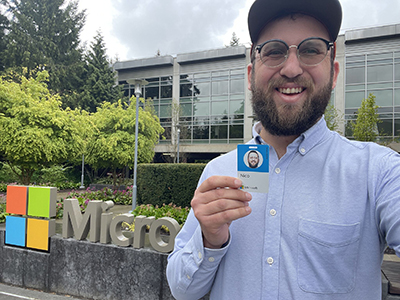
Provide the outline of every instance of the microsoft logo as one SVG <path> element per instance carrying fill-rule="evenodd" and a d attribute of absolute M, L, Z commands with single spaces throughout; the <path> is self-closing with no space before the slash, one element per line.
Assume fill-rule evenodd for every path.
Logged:
<path fill-rule="evenodd" d="M 6 212 L 12 215 L 6 217 L 5 245 L 16 246 L 33 249 L 49 251 L 50 245 L 50 237 L 55 234 L 56 197 L 57 191 L 55 187 L 39 187 L 17 186 L 7 186 Z"/>

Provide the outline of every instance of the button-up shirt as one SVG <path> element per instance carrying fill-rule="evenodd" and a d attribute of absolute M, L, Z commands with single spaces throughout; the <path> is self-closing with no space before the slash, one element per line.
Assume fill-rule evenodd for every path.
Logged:
<path fill-rule="evenodd" d="M 400 156 L 388 148 L 376 144 L 351 141 L 328 129 L 323 118 L 288 146 L 286 154 L 279 159 L 274 149 L 270 147 L 269 193 L 253 193 L 250 203 L 252 210 L 250 215 L 232 222 L 230 229 L 230 242 L 222 249 L 209 249 L 204 247 L 199 224 L 192 211 L 175 241 L 175 248 L 168 258 L 167 275 L 173 295 L 178 299 L 198 299 L 210 291 L 210 299 L 268 299 L 297 300 L 316 299 L 342 300 L 351 299 L 376 300 L 381 298 L 381 266 L 384 250 L 387 244 L 400 256 Z M 233 151 L 211 161 L 206 167 L 200 179 L 199 185 L 210 176 L 221 175 L 237 177 L 237 152 Z M 264 143 L 258 133 L 261 125 L 257 123 L 253 131 L 255 136 L 249 143 Z"/>

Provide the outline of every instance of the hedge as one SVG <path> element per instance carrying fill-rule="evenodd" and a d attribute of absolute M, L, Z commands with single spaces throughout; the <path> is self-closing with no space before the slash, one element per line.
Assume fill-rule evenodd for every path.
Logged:
<path fill-rule="evenodd" d="M 193 197 L 194 192 L 197 186 L 198 181 L 206 164 L 187 164 L 183 163 L 175 164 L 166 164 L 139 164 L 137 171 L 137 202 L 139 205 L 144 204 L 151 204 L 161 206 L 165 203 L 166 204 L 172 203 L 178 206 L 185 207 L 190 207 L 190 202 Z"/>

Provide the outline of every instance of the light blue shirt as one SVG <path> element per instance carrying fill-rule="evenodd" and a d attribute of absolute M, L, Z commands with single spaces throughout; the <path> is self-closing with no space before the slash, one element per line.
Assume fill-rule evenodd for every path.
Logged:
<path fill-rule="evenodd" d="M 216 250 L 204 248 L 199 224 L 192 211 L 175 241 L 175 248 L 168 258 L 167 275 L 172 294 L 178 299 L 198 299 L 210 291 L 211 299 L 258 299 L 305 300 L 309 299 L 350 300 L 381 300 L 381 266 L 384 250 L 387 244 L 400 256 L 400 156 L 388 148 L 376 144 L 350 141 L 327 128 L 322 118 L 319 122 L 288 146 L 286 154 L 279 160 L 274 149 L 270 148 L 269 194 L 253 193 L 250 205 L 253 211 L 249 216 L 232 222 L 230 229 L 230 242 L 225 248 Z M 215 159 L 207 165 L 200 179 L 199 184 L 209 177 L 215 175 L 237 176 L 236 150 Z M 255 143 L 261 140 L 257 133 L 255 138 L 248 143 Z"/>

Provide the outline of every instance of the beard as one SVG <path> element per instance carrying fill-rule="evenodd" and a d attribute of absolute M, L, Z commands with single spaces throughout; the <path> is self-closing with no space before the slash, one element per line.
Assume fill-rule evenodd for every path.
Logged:
<path fill-rule="evenodd" d="M 287 79 L 282 77 L 275 79 L 271 79 L 268 84 L 266 92 L 255 84 L 253 73 L 251 84 L 252 98 L 252 105 L 254 113 L 263 126 L 270 134 L 278 136 L 298 136 L 313 126 L 323 115 L 330 100 L 332 90 L 333 74 L 331 74 L 329 82 L 319 90 L 315 92 L 314 84 L 309 80 L 303 78 Z M 273 95 L 276 88 L 283 86 L 289 82 L 293 82 L 298 85 L 304 87 L 308 93 L 308 97 L 301 106 L 288 104 L 278 107 L 273 99 Z"/>

